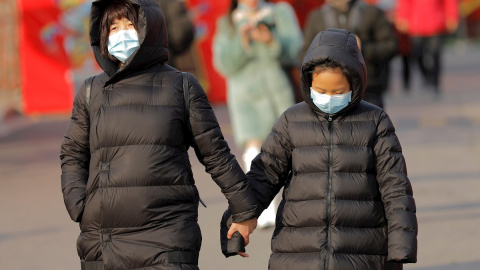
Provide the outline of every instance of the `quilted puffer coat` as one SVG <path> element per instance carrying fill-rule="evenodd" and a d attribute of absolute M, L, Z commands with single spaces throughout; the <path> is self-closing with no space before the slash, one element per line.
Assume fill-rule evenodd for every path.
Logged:
<path fill-rule="evenodd" d="M 90 106 L 86 106 L 85 87 L 80 90 L 75 99 L 72 116 L 61 146 L 62 188 L 65 205 L 72 219 L 80 223 L 81 232 L 77 242 L 78 255 L 83 262 L 101 262 L 105 269 L 196 269 L 201 243 L 201 233 L 197 222 L 199 195 L 195 185 L 187 150 L 189 146 L 193 147 L 199 160 L 227 198 L 234 213 L 234 219 L 238 222 L 253 218 L 256 201 L 245 176 L 224 139 L 213 111 L 202 88 L 193 76 L 189 75 L 189 118 L 191 133 L 186 126 L 181 72 L 165 64 L 168 58 L 167 33 L 162 13 L 154 0 L 130 1 L 138 6 L 140 48 L 119 68 L 111 61 L 100 54 L 99 43 L 99 25 L 107 1 L 95 1 L 92 5 L 90 27 L 91 43 L 98 63 L 105 72 L 95 77 L 91 91 Z"/>
<path fill-rule="evenodd" d="M 326 114 L 316 107 L 310 97 L 311 80 L 303 69 L 302 84 L 304 101 L 289 108 L 278 121 L 264 143 L 260 154 L 254 159 L 251 171 L 246 175 L 264 209 L 279 191 L 284 186 L 283 198 L 277 213 L 276 227 L 271 241 L 272 251 L 269 263 L 269 270 L 308 270 L 361 270 L 402 269 L 402 263 L 416 263 L 417 241 L 417 230 L 416 209 L 401 147 L 390 118 L 383 110 L 361 100 L 366 81 L 366 70 L 363 58 L 357 47 L 354 35 L 346 30 L 328 29 L 315 37 L 305 57 L 303 68 L 314 61 L 331 58 L 354 70 L 352 88 L 352 102 L 336 114 Z"/>

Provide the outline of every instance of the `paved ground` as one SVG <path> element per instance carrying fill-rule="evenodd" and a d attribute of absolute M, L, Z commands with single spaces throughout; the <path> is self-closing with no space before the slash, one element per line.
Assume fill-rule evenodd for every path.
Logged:
<path fill-rule="evenodd" d="M 392 90 L 387 97 L 386 109 L 396 126 L 406 159 L 418 209 L 419 233 L 419 263 L 404 267 L 411 270 L 480 270 L 480 254 L 478 247 L 480 236 L 480 92 L 477 85 L 480 78 L 480 48 L 468 47 L 464 50 L 449 50 L 445 57 L 444 93 L 439 100 L 422 90 L 420 80 L 415 77 L 412 92 L 407 95 L 402 92 L 398 76 L 399 64 L 396 60 L 393 67 Z M 0 186 L 0 269 L 32 270 L 80 269 L 75 247 L 79 227 L 70 220 L 64 207 L 60 189 L 60 175 L 59 148 L 67 122 L 67 116 L 26 119 L 27 125 L 17 122 L 0 128 Z M 201 196 L 209 207 L 200 209 L 200 222 L 204 237 L 200 262 L 201 270 L 267 269 L 270 240 L 272 229 L 258 230 L 252 235 L 251 243 L 247 250 L 251 256 L 247 259 L 237 258 L 225 259 L 219 250 L 219 219 L 226 206 L 225 200 L 192 153 L 194 169 Z M 214 106 L 227 140 L 232 141 L 226 106 Z M 232 145 L 232 149 L 238 158 L 241 152 Z"/>

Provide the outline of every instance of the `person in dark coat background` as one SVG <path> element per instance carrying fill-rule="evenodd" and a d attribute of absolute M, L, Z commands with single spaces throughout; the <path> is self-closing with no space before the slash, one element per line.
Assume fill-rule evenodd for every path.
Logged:
<path fill-rule="evenodd" d="M 348 30 L 356 34 L 361 42 L 360 46 L 367 68 L 368 81 L 363 99 L 382 108 L 384 107 L 383 97 L 388 87 L 389 71 L 389 63 L 398 51 L 398 42 L 392 25 L 387 19 L 383 11 L 377 7 L 366 3 L 361 0 L 327 0 L 324 5 L 309 14 L 304 31 L 304 47 L 301 56 L 302 61 L 310 44 L 317 33 L 328 28 L 339 28 Z"/>
<path fill-rule="evenodd" d="M 187 150 L 192 145 L 199 160 L 221 189 L 234 213 L 235 227 L 248 243 L 248 236 L 256 225 L 255 213 L 256 201 L 243 172 L 225 141 L 213 111 L 202 88 L 192 75 L 188 75 L 189 107 L 185 106 L 182 73 L 166 64 L 168 57 L 167 32 L 162 12 L 154 0 L 101 0 L 92 2 L 90 25 L 90 40 L 97 61 L 104 72 L 94 77 L 89 98 L 85 86 L 76 94 L 71 119 L 61 146 L 61 184 L 65 205 L 72 220 L 79 222 L 81 232 L 77 241 L 77 249 L 83 269 L 198 269 L 198 259 L 202 236 L 197 222 L 198 216 L 199 195 L 195 185 Z"/>
<path fill-rule="evenodd" d="M 253 161 L 247 177 L 263 210 L 284 186 L 283 198 L 277 213 L 277 220 L 271 243 L 272 251 L 268 268 L 272 270 L 310 269 L 339 270 L 373 270 L 402 269 L 402 263 L 415 263 L 417 259 L 417 234 L 418 230 L 415 201 L 400 143 L 389 116 L 380 108 L 362 100 L 367 82 L 366 67 L 354 33 L 341 29 L 328 29 L 317 35 L 311 43 L 302 65 L 301 84 L 304 101 L 291 107 L 283 113 L 262 146 L 261 152 Z M 226 256 L 235 255 L 239 246 L 227 241 L 228 209 L 222 220 L 222 251 Z"/>
<path fill-rule="evenodd" d="M 183 1 L 177 0 L 156 0 L 156 1 L 163 13 L 165 18 L 165 22 L 167 26 L 168 38 L 169 58 L 167 63 L 173 67 L 178 68 L 179 63 L 177 62 L 178 56 L 184 53 L 190 48 L 194 41 L 195 33 L 195 27 L 186 9 Z"/>

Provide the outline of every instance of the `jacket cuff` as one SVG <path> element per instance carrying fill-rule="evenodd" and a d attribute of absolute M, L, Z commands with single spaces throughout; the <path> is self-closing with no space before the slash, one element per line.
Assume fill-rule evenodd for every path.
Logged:
<path fill-rule="evenodd" d="M 416 251 L 409 247 L 407 247 L 401 248 L 397 247 L 395 248 L 389 248 L 387 259 L 387 261 L 397 263 L 415 263 L 417 262 Z"/>
<path fill-rule="evenodd" d="M 231 219 L 232 219 L 233 222 L 237 223 L 249 220 L 254 218 L 258 218 L 257 214 L 256 216 L 257 211 L 257 207 L 254 208 L 254 209 L 240 213 L 236 214 L 233 214 Z M 229 209 L 228 211 L 230 211 Z"/>
<path fill-rule="evenodd" d="M 394 230 L 389 233 L 388 238 L 388 250 L 387 261 L 402 263 L 417 263 L 417 246 L 416 231 Z"/>

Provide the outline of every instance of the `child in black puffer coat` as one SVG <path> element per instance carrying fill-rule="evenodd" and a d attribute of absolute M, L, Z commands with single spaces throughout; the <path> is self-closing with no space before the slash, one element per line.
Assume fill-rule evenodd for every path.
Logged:
<path fill-rule="evenodd" d="M 265 209 L 283 186 L 283 198 L 277 213 L 276 227 L 272 239 L 272 252 L 269 263 L 269 270 L 310 269 L 341 270 L 402 269 L 402 263 L 415 263 L 417 259 L 417 230 L 416 207 L 401 147 L 393 125 L 387 114 L 380 108 L 361 100 L 366 86 L 366 67 L 355 36 L 349 31 L 337 29 L 328 29 L 316 35 L 305 57 L 302 68 L 302 86 L 304 102 L 299 103 L 286 110 L 277 122 L 262 146 L 261 153 L 254 159 L 248 176 L 250 185 L 254 190 L 258 201 Z M 222 221 L 222 246 L 225 255 L 245 254 L 241 246 L 227 239 L 228 211 Z"/>

